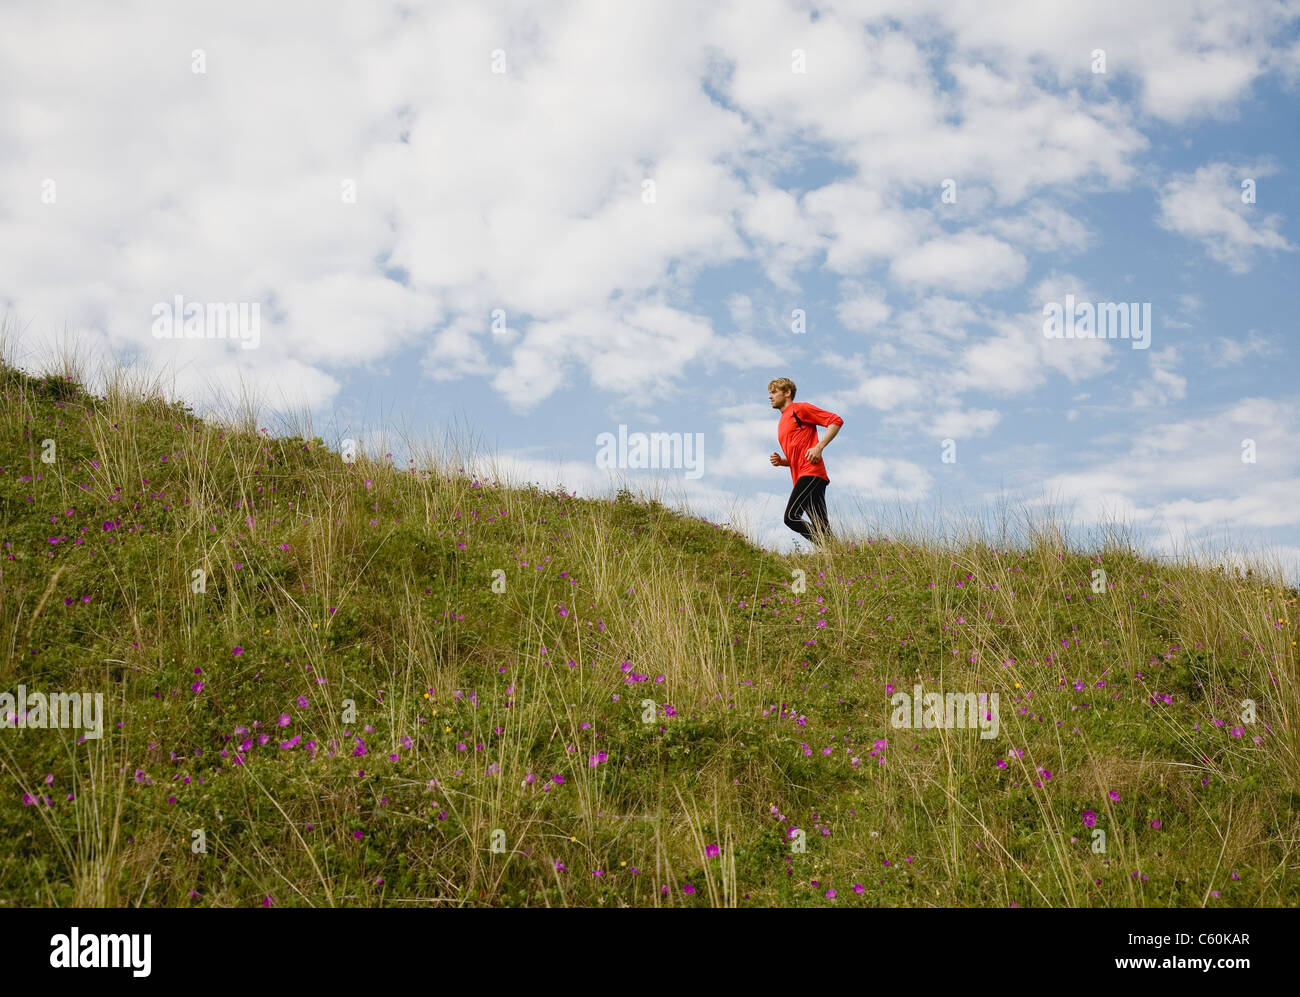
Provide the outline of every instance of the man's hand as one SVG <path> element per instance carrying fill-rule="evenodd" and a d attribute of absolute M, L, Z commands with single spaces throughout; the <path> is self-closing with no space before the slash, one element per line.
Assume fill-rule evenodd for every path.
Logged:
<path fill-rule="evenodd" d="M 778 452 L 773 452 L 770 456 L 770 461 L 773 466 L 789 466 L 789 462 L 782 457 Z"/>
<path fill-rule="evenodd" d="M 821 445 L 808 449 L 806 456 L 807 461 L 811 464 L 817 464 L 820 462 L 821 454 Z"/>

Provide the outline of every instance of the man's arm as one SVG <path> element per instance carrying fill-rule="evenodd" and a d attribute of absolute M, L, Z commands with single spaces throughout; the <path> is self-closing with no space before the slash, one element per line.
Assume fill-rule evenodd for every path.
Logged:
<path fill-rule="evenodd" d="M 842 425 L 842 420 L 840 423 L 829 425 L 828 431 L 815 447 L 808 449 L 807 458 L 810 463 L 816 464 L 820 462 L 821 454 L 824 449 L 838 433 Z"/>

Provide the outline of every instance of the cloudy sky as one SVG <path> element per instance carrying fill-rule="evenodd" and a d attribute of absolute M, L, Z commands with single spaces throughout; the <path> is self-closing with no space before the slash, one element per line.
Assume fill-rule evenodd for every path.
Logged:
<path fill-rule="evenodd" d="M 71 336 L 81 350 L 168 368 L 175 392 L 197 402 L 244 383 L 274 410 L 307 407 L 324 439 L 376 441 L 384 428 L 433 439 L 466 429 L 509 475 L 590 495 L 610 494 L 612 475 L 687 502 L 693 512 L 788 550 L 794 537 L 779 522 L 791 479 L 766 459 L 777 443 L 766 383 L 789 375 L 803 399 L 842 415 L 846 425 L 826 452 L 832 520 L 847 523 L 901 509 L 955 516 L 998 506 L 1061 510 L 1076 525 L 1123 520 L 1163 552 L 1186 542 L 1268 547 L 1300 565 L 1300 393 L 1296 388 L 1297 189 L 1300 2 L 1181 0 L 815 2 L 333 3 L 325 2 L 95 3 L 6 0 L 0 18 L 0 304 L 29 356 Z M 703 474 L 598 468 L 596 436 L 626 431 L 703 434 Z M 257 302 L 258 344 L 155 338 L 155 304 Z M 1145 349 L 1133 338 L 1048 338 L 1044 308 L 1070 303 L 1149 305 Z"/>

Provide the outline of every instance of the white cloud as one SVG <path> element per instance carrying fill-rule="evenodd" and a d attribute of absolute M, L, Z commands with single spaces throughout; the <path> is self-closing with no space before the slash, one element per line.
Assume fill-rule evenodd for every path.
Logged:
<path fill-rule="evenodd" d="M 701 346 L 700 359 L 707 366 L 725 363 L 745 372 L 756 367 L 773 368 L 783 366 L 788 362 L 789 353 L 751 335 L 740 333 L 728 336 L 714 336 Z"/>
<path fill-rule="evenodd" d="M 1216 337 L 1214 343 L 1206 348 L 1210 363 L 1216 367 L 1232 366 L 1242 363 L 1252 356 L 1268 357 L 1277 353 L 1277 345 L 1273 339 L 1262 335 L 1256 330 L 1248 330 L 1245 340 L 1229 337 Z"/>
<path fill-rule="evenodd" d="M 1178 174 L 1164 186 L 1160 195 L 1158 225 L 1200 243 L 1210 256 L 1236 273 L 1248 272 L 1258 250 L 1295 250 L 1278 230 L 1282 220 L 1279 214 L 1266 212 L 1259 203 L 1242 203 L 1242 181 L 1272 176 L 1277 168 L 1267 164 L 1237 167 L 1219 161 L 1200 167 L 1192 174 Z"/>
<path fill-rule="evenodd" d="M 511 363 L 495 375 L 493 385 L 514 410 L 527 411 L 561 388 L 566 370 L 578 360 L 584 360 L 592 383 L 598 389 L 619 393 L 637 392 L 651 398 L 665 397 L 690 363 L 711 353 L 715 345 L 708 321 L 651 300 L 623 309 L 584 309 L 553 320 L 532 323 L 511 355 Z"/>
<path fill-rule="evenodd" d="M 887 201 L 879 191 L 866 188 L 860 184 L 836 181 L 819 188 L 804 197 L 805 209 L 829 240 L 825 264 L 831 271 L 854 274 L 872 262 L 891 259 L 904 248 L 911 247 L 931 224 L 926 212 L 908 212 Z"/>
<path fill-rule="evenodd" d="M 1273 60 L 1295 72 L 1295 56 L 1276 44 L 1299 15 L 1292 4 L 1240 4 L 1225 0 L 1190 5 L 1177 0 L 1156 0 L 1139 4 L 1124 0 L 1096 0 L 1090 3 L 1024 3 L 1006 0 L 912 0 L 903 15 L 874 0 L 849 3 L 849 10 L 901 16 L 911 25 L 930 19 L 936 31 L 961 49 L 970 49 L 1019 79 L 1032 72 L 1050 71 L 1063 86 L 1109 90 L 1113 80 L 1136 80 L 1145 112 L 1178 124 L 1197 114 L 1219 113 L 1246 95 L 1259 67 Z M 1101 48 L 1106 54 L 1106 73 L 1092 73 L 1093 51 Z"/>
<path fill-rule="evenodd" d="M 1026 262 L 1024 257 L 1010 245 L 993 237 L 964 231 L 953 236 L 936 238 L 901 253 L 894 260 L 891 271 L 894 277 L 905 284 L 925 288 L 938 288 L 952 292 L 976 294 L 1007 287 L 1019 283 L 1025 275 Z"/>
<path fill-rule="evenodd" d="M 1258 55 L 1242 51 L 1223 51 L 1197 52 L 1188 51 L 1175 54 L 1171 53 L 1144 74 L 1144 97 L 1147 107 L 1157 115 L 1180 122 L 1196 111 L 1219 108 L 1245 90 L 1261 71 Z"/>
<path fill-rule="evenodd" d="M 1209 535 L 1221 529 L 1253 530 L 1300 525 L 1300 507 L 1287 497 L 1300 489 L 1300 456 L 1292 442 L 1300 428 L 1300 404 L 1261 398 L 1247 398 L 1190 420 L 1145 426 L 1133 436 L 1126 451 L 1112 448 L 1120 439 L 1098 441 L 1109 453 L 1093 461 L 1091 467 L 1050 476 L 1043 487 L 1050 496 L 1074 503 L 1086 521 L 1100 521 L 1107 515 L 1117 515 L 1135 525 L 1173 530 L 1178 534 Z M 1248 439 L 1255 441 L 1256 463 L 1242 463 L 1242 441 Z"/>
<path fill-rule="evenodd" d="M 871 332 L 889 320 L 892 313 L 884 295 L 878 292 L 865 292 L 860 289 L 849 289 L 850 296 L 842 299 L 836 309 L 837 316 L 841 324 L 849 330 L 859 332 Z"/>
<path fill-rule="evenodd" d="M 753 302 L 748 295 L 738 292 L 728 297 L 726 302 L 732 321 L 742 331 L 748 332 L 752 329 L 753 315 Z"/>
<path fill-rule="evenodd" d="M 828 464 L 832 487 L 838 485 L 846 491 L 851 491 L 855 496 L 876 500 L 913 500 L 927 497 L 932 483 L 932 476 L 917 464 L 907 460 L 875 457 L 841 457 Z"/>
<path fill-rule="evenodd" d="M 799 287 L 791 274 L 800 266 L 811 262 L 813 255 L 823 247 L 824 239 L 802 211 L 795 196 L 760 179 L 756 182 L 757 194 L 742 208 L 741 221 L 744 231 L 758 245 L 758 255 L 763 264 L 765 273 L 775 286 L 792 291 Z"/>
<path fill-rule="evenodd" d="M 1132 347 L 1129 342 L 1086 338 L 1056 339 L 1045 337 L 1043 306 L 1050 302 L 1063 303 L 1067 294 L 1073 294 L 1078 301 L 1096 301 L 1095 297 L 1081 279 L 1069 274 L 1051 274 L 1033 287 L 1027 295 L 1031 310 L 1023 314 L 990 316 L 987 321 L 994 334 L 972 342 L 963 351 L 948 380 L 953 389 L 959 391 L 987 391 L 995 395 L 1010 396 L 1027 392 L 1042 386 L 1050 375 L 1061 375 L 1074 384 L 1094 377 L 1111 369 L 1116 361 L 1115 351 Z"/>
<path fill-rule="evenodd" d="M 779 413 L 769 408 L 765 414 L 760 405 L 734 407 L 725 411 L 732 414 L 720 424 L 722 437 L 718 451 L 709 461 L 709 471 L 723 477 L 757 478 L 769 481 L 780 480 L 779 474 L 789 474 L 788 469 L 771 466 L 769 458 L 771 453 L 781 451 L 777 441 L 777 427 Z M 742 413 L 744 417 L 737 421 L 735 415 Z"/>
<path fill-rule="evenodd" d="M 490 375 L 496 368 L 487 358 L 485 346 L 479 337 L 507 336 L 518 339 L 517 330 L 511 329 L 501 334 L 486 331 L 483 327 L 484 323 L 477 323 L 466 317 L 461 317 L 448 324 L 437 332 L 432 344 L 426 351 L 422 361 L 422 367 L 426 376 L 435 381 L 458 380 L 463 377 L 473 375 Z"/>
<path fill-rule="evenodd" d="M 1081 251 L 1087 248 L 1091 240 L 1089 229 L 1076 218 L 1060 208 L 1046 203 L 1038 202 L 1032 204 L 1019 216 L 996 219 L 989 224 L 991 231 L 1009 243 L 1038 251 L 1059 254 L 1065 250 Z"/>
<path fill-rule="evenodd" d="M 964 411 L 955 409 L 935 415 L 928 428 L 930 434 L 941 438 L 964 439 L 987 436 L 1001 422 L 1001 413 L 992 409 L 973 409 Z"/>
<path fill-rule="evenodd" d="M 842 408 L 847 410 L 856 405 L 864 403 L 879 410 L 892 410 L 919 402 L 924 396 L 924 384 L 916 378 L 906 376 L 887 374 L 872 376 L 863 373 L 859 382 L 851 387 L 830 393 L 825 396 L 823 406 L 838 412 Z M 862 370 L 860 365 L 848 364 L 847 368 Z"/>
<path fill-rule="evenodd" d="M 1180 400 L 1186 396 L 1186 378 L 1176 373 L 1178 354 L 1177 348 L 1173 346 L 1158 350 L 1150 350 L 1148 359 L 1150 367 L 1149 378 L 1133 391 L 1131 405 L 1141 408 L 1165 405 L 1172 401 Z"/>

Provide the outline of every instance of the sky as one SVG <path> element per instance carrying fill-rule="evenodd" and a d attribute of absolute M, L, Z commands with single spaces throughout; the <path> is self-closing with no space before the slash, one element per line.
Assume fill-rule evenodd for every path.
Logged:
<path fill-rule="evenodd" d="M 767 459 L 778 446 L 767 382 L 789 376 L 805 400 L 845 420 L 824 456 L 832 525 L 872 529 L 887 515 L 954 523 L 1005 506 L 1082 529 L 1122 522 L 1149 552 L 1248 550 L 1275 558 L 1300 579 L 1300 402 L 1297 349 L 1300 2 L 986 0 L 492 3 L 71 3 L 4 0 L 0 25 L 0 314 L 21 333 L 20 361 L 72 342 L 77 353 L 166 370 L 168 391 L 203 410 L 222 391 L 262 398 L 264 425 L 304 409 L 328 444 L 350 439 L 405 466 L 407 440 L 463 435 L 503 478 L 595 497 L 629 485 L 782 551 L 804 544 L 781 523 L 791 475 Z M 257 305 L 255 338 L 160 338 L 159 309 L 182 303 Z M 698 468 L 601 467 L 599 437 L 679 432 L 700 443 Z M 1117 316 L 1117 303 L 1144 325 L 1088 337 L 1050 336 L 1052 308 Z"/>

